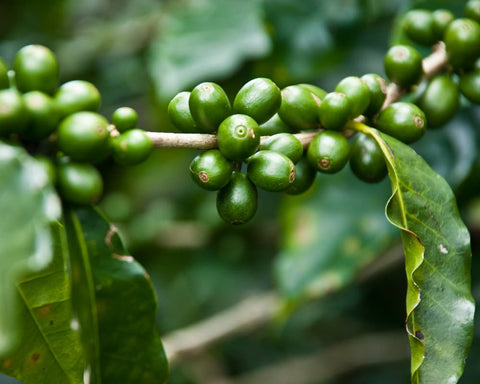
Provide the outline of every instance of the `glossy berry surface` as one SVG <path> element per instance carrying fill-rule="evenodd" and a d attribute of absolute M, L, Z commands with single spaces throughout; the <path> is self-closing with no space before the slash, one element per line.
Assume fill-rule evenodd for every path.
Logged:
<path fill-rule="evenodd" d="M 97 88 L 90 82 L 82 80 L 72 80 L 61 85 L 56 92 L 54 98 L 57 108 L 61 116 L 67 116 L 76 112 L 87 111 L 95 112 L 99 109 L 101 102 L 101 96 Z"/>
<path fill-rule="evenodd" d="M 138 114 L 133 108 L 129 107 L 120 107 L 113 112 L 111 120 L 117 131 L 122 132 L 136 128 L 138 123 Z"/>
<path fill-rule="evenodd" d="M 354 118 L 364 113 L 369 105 L 370 101 L 370 91 L 368 87 L 364 81 L 358 77 L 354 76 L 350 76 L 341 80 L 335 88 L 335 92 L 339 92 L 344 94 L 349 99 L 351 106 L 351 113 L 350 117 Z"/>
<path fill-rule="evenodd" d="M 460 78 L 459 85 L 461 93 L 470 101 L 477 104 L 480 104 L 480 69 L 475 69 L 471 71 L 461 75 Z"/>
<path fill-rule="evenodd" d="M 352 116 L 352 105 L 349 98 L 345 94 L 338 92 L 331 92 L 323 99 L 318 111 L 320 122 L 323 128 L 331 130 L 340 130 Z"/>
<path fill-rule="evenodd" d="M 422 45 L 429 46 L 433 44 L 437 41 L 437 36 L 434 27 L 434 20 L 432 11 L 424 9 L 413 9 L 406 13 L 403 20 L 403 29 L 408 38 L 414 42 Z"/>
<path fill-rule="evenodd" d="M 370 91 L 370 101 L 368 106 L 364 113 L 368 117 L 373 116 L 379 112 L 385 101 L 387 93 L 387 86 L 384 78 L 377 74 L 373 73 L 369 73 L 362 76 L 361 78 L 366 84 Z"/>
<path fill-rule="evenodd" d="M 266 78 L 255 78 L 246 83 L 239 91 L 235 97 L 233 104 L 233 109 L 234 113 L 248 115 L 254 119 L 255 119 L 258 124 L 262 124 L 271 118 L 279 109 L 281 102 L 281 95 L 280 90 L 276 84 L 271 80 Z"/>
<path fill-rule="evenodd" d="M 423 74 L 422 61 L 422 57 L 416 49 L 410 46 L 404 45 L 395 45 L 389 49 L 384 58 L 384 66 L 385 72 L 390 80 L 403 87 L 407 88 L 419 82 Z"/>
<path fill-rule="evenodd" d="M 274 135 L 278 133 L 287 133 L 291 131 L 291 129 L 279 116 L 277 112 L 267 121 L 263 124 L 259 125 L 258 132 L 260 136 L 270 136 Z"/>
<path fill-rule="evenodd" d="M 173 125 L 181 132 L 187 133 L 191 133 L 198 132 L 197 125 L 192 116 L 190 111 L 189 104 L 190 92 L 185 91 L 177 94 L 169 103 L 167 111 L 168 112 L 168 116 Z"/>
<path fill-rule="evenodd" d="M 306 157 L 303 157 L 300 161 L 295 164 L 295 179 L 285 191 L 287 194 L 294 195 L 298 195 L 303 193 L 307 191 L 313 184 L 317 174 L 318 174 L 317 169 L 312 167 Z"/>
<path fill-rule="evenodd" d="M 15 73 L 15 79 L 17 88 L 22 92 L 26 92 L 34 90 L 41 91 L 48 94 L 52 94 L 55 90 L 58 84 L 59 74 L 59 66 L 55 55 L 49 48 L 39 45 L 27 45 L 19 50 L 14 57 L 12 68 Z"/>
<path fill-rule="evenodd" d="M 60 195 L 67 202 L 76 204 L 85 205 L 94 204 L 100 200 L 103 190 L 103 181 L 100 173 L 93 165 L 85 163 L 80 163 L 69 162 L 69 163 L 59 164 L 57 171 L 57 184 Z"/>
<path fill-rule="evenodd" d="M 476 60 L 480 55 L 480 25 L 474 20 L 465 18 L 452 21 L 446 29 L 444 38 L 447 55 L 449 62 L 455 70 L 472 68 Z"/>
<path fill-rule="evenodd" d="M 307 156 L 310 165 L 322 173 L 335 173 L 340 171 L 348 162 L 350 150 L 350 145 L 347 139 L 339 132 L 326 130 L 328 131 L 323 131 L 316 135 L 308 147 Z"/>
<path fill-rule="evenodd" d="M 317 128 L 319 124 L 318 109 L 321 103 L 321 98 L 309 88 L 302 85 L 291 85 L 281 90 L 282 100 L 278 113 L 282 121 L 286 123 L 291 128 L 292 132 L 297 132 L 303 130 L 307 130 Z"/>
<path fill-rule="evenodd" d="M 237 225 L 243 224 L 251 220 L 254 216 L 257 210 L 257 190 L 255 186 L 248 178 L 246 174 L 238 171 L 234 171 L 228 184 L 217 192 L 216 205 L 218 213 L 223 220 L 230 224 Z"/>
<path fill-rule="evenodd" d="M 464 13 L 465 17 L 474 20 L 478 23 L 480 23 L 480 0 L 471 0 L 469 1 L 468 1 L 464 8 Z"/>
<path fill-rule="evenodd" d="M 424 135 L 427 125 L 426 117 L 422 110 L 414 104 L 406 102 L 396 102 L 391 104 L 380 113 L 376 121 L 376 127 L 381 131 L 407 144 L 417 141 Z"/>
<path fill-rule="evenodd" d="M 45 138 L 55 131 L 59 121 L 59 115 L 53 100 L 49 95 L 39 91 L 31 91 L 24 94 L 23 97 L 28 115 L 29 119 L 28 124 L 22 133 L 26 138 L 37 140 Z"/>
<path fill-rule="evenodd" d="M 261 144 L 260 149 L 263 150 L 271 150 L 282 154 L 288 157 L 293 163 L 297 163 L 301 159 L 303 155 L 303 146 L 301 142 L 297 137 L 292 134 L 288 133 L 280 133 L 274 135 L 270 137 Z"/>
<path fill-rule="evenodd" d="M 109 154 L 110 148 L 110 135 L 108 129 L 108 121 L 102 116 L 94 112 L 77 112 L 67 117 L 61 122 L 57 131 L 58 135 L 58 147 L 65 155 L 69 156 L 72 160 L 79 161 L 95 162 L 102 159 Z"/>
<path fill-rule="evenodd" d="M 249 116 L 240 114 L 235 114 L 226 118 L 220 125 L 218 129 L 217 136 L 218 146 L 220 151 L 227 159 L 240 161 L 245 159 L 257 151 L 260 144 L 260 137 L 257 132 L 258 128 L 258 125 L 254 119 Z"/>
<path fill-rule="evenodd" d="M 135 165 L 147 160 L 151 153 L 153 148 L 153 144 L 151 140 L 143 130 L 137 128 L 128 130 L 112 140 L 111 148 L 113 157 L 116 162 L 121 165 Z"/>
<path fill-rule="evenodd" d="M 385 178 L 388 172 L 384 157 L 380 148 L 375 140 L 362 133 L 358 133 L 351 146 L 351 151 L 349 163 L 353 172 L 360 180 L 371 183 L 379 182 Z"/>
<path fill-rule="evenodd" d="M 260 150 L 247 159 L 247 176 L 256 186 L 265 190 L 275 192 L 282 191 L 288 188 L 293 182 L 295 178 L 295 167 L 293 163 L 289 158 L 282 154 L 274 151 L 266 150 Z"/>
<path fill-rule="evenodd" d="M 434 23 L 433 27 L 437 41 L 439 40 L 443 40 L 444 34 L 448 26 L 455 18 L 454 14 L 450 11 L 446 9 L 438 9 L 433 11 L 432 15 Z"/>
<path fill-rule="evenodd" d="M 231 106 L 228 97 L 222 87 L 215 83 L 209 82 L 205 82 L 196 86 L 192 91 L 189 98 L 189 110 L 200 131 L 205 132 L 212 132 L 217 130 L 221 122 L 231 114 Z"/>
<path fill-rule="evenodd" d="M 14 89 L 6 89 L 0 90 L 0 135 L 4 136 L 14 132 L 18 133 L 24 129 L 28 121 L 28 115 L 25 103 L 21 93 Z"/>
<path fill-rule="evenodd" d="M 217 190 L 225 186 L 230 180 L 233 170 L 233 164 L 223 156 L 219 150 L 213 149 L 204 152 L 195 157 L 192 161 L 189 168 L 191 176 L 195 183 L 206 190 Z"/>

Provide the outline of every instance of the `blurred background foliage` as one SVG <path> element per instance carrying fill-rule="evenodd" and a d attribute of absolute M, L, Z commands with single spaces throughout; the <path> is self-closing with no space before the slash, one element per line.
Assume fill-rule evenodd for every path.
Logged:
<path fill-rule="evenodd" d="M 147 268 L 158 292 L 158 326 L 162 335 L 206 318 L 248 296 L 271 290 L 279 291 L 290 303 L 271 326 L 229 339 L 201 355 L 172 366 L 170 384 L 254 382 L 254 373 L 271 367 L 280 372 L 288 368 L 292 383 L 404 383 L 409 381 L 409 355 L 390 349 L 383 352 L 391 361 L 355 364 L 355 356 L 371 352 L 349 346 L 348 341 L 392 331 L 405 337 L 397 344 L 400 351 L 407 350 L 407 337 L 404 333 L 405 283 L 398 232 L 388 224 L 383 211 L 390 189 L 388 180 L 372 187 L 355 180 L 348 168 L 337 175 L 318 177 L 313 189 L 299 197 L 260 192 L 258 213 L 252 222 L 240 228 L 226 225 L 217 216 L 214 193 L 203 191 L 191 182 L 187 167 L 197 151 L 170 149 L 157 151 L 142 165 L 125 169 L 108 162 L 101 167 L 106 180 L 106 194 L 100 205 L 121 230 L 131 253 Z M 281 87 L 300 82 L 312 83 L 329 91 L 345 76 L 375 72 L 383 75 L 383 56 L 391 43 L 405 40 L 397 25 L 402 13 L 411 8 L 448 8 L 460 17 L 465 1 L 451 0 L 141 0 L 43 0 L 1 0 L 0 5 L 0 55 L 9 62 L 19 48 L 32 42 L 47 45 L 59 55 L 62 81 L 81 79 L 92 81 L 102 93 L 102 113 L 109 117 L 118 106 L 133 106 L 140 114 L 140 127 L 151 131 L 174 131 L 165 112 L 170 97 L 203 81 L 216 81 L 232 96 L 250 78 L 262 76 L 271 78 Z M 479 133 L 480 110 L 463 101 L 462 109 L 451 123 L 427 134 L 414 148 L 455 188 L 461 211 L 471 230 L 473 242 L 473 290 L 476 301 L 480 300 L 480 268 L 478 244 L 480 233 L 480 182 Z M 333 371 L 322 381 L 314 370 L 290 369 L 292 363 L 337 347 L 344 366 L 337 374 L 333 365 L 324 369 Z M 474 345 L 462 383 L 477 383 L 480 376 L 480 332 L 476 326 Z M 0 383 L 11 382 L 2 377 Z"/>

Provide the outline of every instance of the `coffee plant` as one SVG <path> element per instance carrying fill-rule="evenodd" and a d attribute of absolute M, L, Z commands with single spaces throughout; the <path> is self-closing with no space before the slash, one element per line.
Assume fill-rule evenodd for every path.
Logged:
<path fill-rule="evenodd" d="M 469 0 L 461 17 L 448 10 L 413 9 L 405 13 L 400 26 L 406 42 L 391 46 L 384 55 L 385 78 L 376 73 L 344 77 L 330 91 L 308 83 L 291 84 L 281 88 L 269 77 L 252 78 L 230 96 L 217 82 L 205 81 L 172 97 L 166 112 L 177 133 L 147 131 L 139 127 L 139 113 L 130 106 L 120 106 L 108 117 L 99 112 L 102 97 L 94 83 L 78 79 L 59 84 L 61 64 L 52 50 L 45 46 L 31 43 L 18 50 L 10 63 L 0 59 L 0 177 L 1 181 L 0 220 L 0 371 L 26 383 L 164 383 L 168 377 L 168 363 L 156 326 L 156 294 L 146 270 L 126 251 L 119 234 L 99 207 L 104 191 L 104 175 L 111 166 L 129 167 L 147 161 L 153 152 L 169 148 L 189 148 L 200 152 L 193 156 L 188 170 L 195 187 L 216 195 L 216 210 L 226 225 L 242 226 L 253 220 L 269 194 L 308 195 L 320 174 L 336 174 L 350 168 L 355 177 L 371 186 L 389 177 L 392 191 L 384 212 L 392 225 L 398 229 L 403 243 L 407 284 L 406 301 L 406 336 L 410 343 L 411 383 L 457 383 L 462 375 L 472 343 L 474 312 L 470 272 L 471 256 L 470 235 L 459 213 L 455 197 L 448 183 L 410 146 L 424 138 L 426 132 L 451 122 L 461 108 L 472 108 L 480 102 L 480 1 Z"/>

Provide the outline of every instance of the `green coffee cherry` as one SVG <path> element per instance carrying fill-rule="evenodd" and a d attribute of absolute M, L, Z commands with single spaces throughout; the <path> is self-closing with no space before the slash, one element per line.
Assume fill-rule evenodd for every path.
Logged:
<path fill-rule="evenodd" d="M 425 114 L 429 129 L 430 128 L 435 128 L 445 124 L 454 116 L 460 105 L 460 93 L 457 85 L 449 75 L 439 75 L 432 78 L 416 103 Z"/>
<path fill-rule="evenodd" d="M 433 44 L 437 41 L 437 36 L 434 27 L 434 19 L 432 13 L 432 11 L 424 9 L 413 9 L 406 13 L 403 20 L 403 30 L 409 39 L 416 43 L 426 46 L 429 46 Z"/>
<path fill-rule="evenodd" d="M 258 124 L 262 124 L 271 118 L 279 109 L 281 102 L 281 95 L 280 90 L 276 84 L 271 80 L 266 78 L 256 78 L 248 82 L 240 89 L 235 98 L 233 104 L 233 111 L 238 114 L 244 114 L 249 116 L 256 120 Z"/>
<path fill-rule="evenodd" d="M 438 41 L 443 39 L 445 32 L 448 26 L 455 18 L 454 14 L 450 11 L 445 9 L 438 9 L 433 11 L 432 15 L 434 23 L 433 26 L 437 42 Z"/>
<path fill-rule="evenodd" d="M 377 74 L 370 73 L 360 77 L 366 84 L 370 91 L 370 102 L 367 108 L 364 113 L 367 117 L 371 117 L 378 113 L 383 105 L 386 98 L 387 92 L 387 86 L 385 81 L 382 77 Z"/>
<path fill-rule="evenodd" d="M 357 133 L 356 137 L 353 142 L 351 147 L 350 162 L 349 160 L 350 166 L 353 172 L 360 180 L 371 183 L 375 183 L 384 179 L 388 172 L 385 160 L 382 152 L 375 140 L 362 133 Z"/>
<path fill-rule="evenodd" d="M 347 139 L 339 132 L 326 130 L 328 131 L 323 131 L 316 135 L 308 147 L 307 156 L 310 165 L 322 173 L 335 173 L 344 168 L 349 159 L 350 145 Z"/>
<path fill-rule="evenodd" d="M 9 80 L 8 71 L 8 67 L 4 60 L 1 57 L 0 60 L 0 90 L 8 88 L 10 84 Z"/>
<path fill-rule="evenodd" d="M 331 130 L 340 130 L 352 116 L 352 105 L 349 98 L 345 94 L 338 92 L 331 92 L 324 97 L 318 111 L 320 122 L 323 128 Z"/>
<path fill-rule="evenodd" d="M 153 144 L 152 141 L 143 130 L 137 128 L 135 129 L 130 129 L 116 137 L 112 141 L 112 156 L 117 163 L 121 165 L 135 165 L 147 160 L 151 153 L 153 148 Z"/>
<path fill-rule="evenodd" d="M 168 115 L 172 123 L 180 132 L 191 133 L 198 132 L 198 128 L 191 114 L 189 106 L 190 92 L 185 91 L 177 94 L 170 102 L 168 106 Z"/>
<path fill-rule="evenodd" d="M 254 184 L 247 178 L 246 174 L 238 171 L 233 171 L 230 182 L 224 187 L 217 192 L 216 206 L 220 217 L 228 223 L 235 225 L 243 224 L 252 219 L 256 212 L 257 208 L 257 190 Z"/>
<path fill-rule="evenodd" d="M 108 121 L 102 116 L 94 112 L 83 111 L 75 113 L 65 118 L 60 124 L 57 131 L 58 137 L 58 146 L 61 151 L 75 161 L 79 161 L 96 162 L 106 157 L 110 151 L 110 135 L 108 129 Z"/>
<path fill-rule="evenodd" d="M 56 57 L 52 51 L 46 47 L 39 45 L 27 45 L 19 50 L 14 57 L 12 68 L 15 74 L 16 85 L 19 91 L 24 92 L 35 90 L 41 91 L 48 94 L 52 94 L 55 90 L 58 84 L 59 74 L 59 69 Z"/>
<path fill-rule="evenodd" d="M 101 96 L 97 88 L 90 82 L 82 80 L 72 80 L 61 85 L 55 94 L 54 99 L 59 113 L 64 117 L 80 111 L 91 111 L 93 112 L 98 111 L 101 103 Z"/>
<path fill-rule="evenodd" d="M 24 100 L 20 92 L 15 89 L 11 88 L 0 90 L 0 136 L 4 136 L 13 133 L 18 133 L 24 129 L 28 121 L 28 114 Z"/>
<path fill-rule="evenodd" d="M 34 157 L 38 164 L 40 164 L 47 174 L 48 180 L 53 186 L 56 182 L 56 168 L 54 164 L 50 158 L 46 156 L 42 155 L 35 155 Z"/>
<path fill-rule="evenodd" d="M 121 133 L 136 128 L 138 123 L 138 115 L 136 111 L 132 108 L 128 107 L 120 107 L 115 110 L 112 115 L 112 124 L 116 127 L 117 131 Z"/>
<path fill-rule="evenodd" d="M 48 95 L 39 91 L 31 91 L 24 94 L 23 97 L 28 115 L 29 115 L 29 120 L 28 124 L 22 133 L 27 138 L 35 140 L 39 140 L 47 137 L 54 132 L 57 127 L 60 117 L 53 99 Z"/>
<path fill-rule="evenodd" d="M 448 59 L 450 63 L 455 70 L 468 69 L 473 68 L 475 62 L 480 56 L 480 26 L 476 21 L 465 18 L 463 19 L 456 19 L 450 23 L 445 32 L 444 41 Z"/>
<path fill-rule="evenodd" d="M 327 92 L 319 87 L 312 84 L 305 83 L 301 83 L 297 85 L 308 90 L 311 92 L 321 100 L 327 95 Z"/>
<path fill-rule="evenodd" d="M 459 85 L 461 93 L 470 101 L 476 104 L 480 104 L 480 69 L 475 69 L 475 70 L 462 74 L 460 77 Z"/>
<path fill-rule="evenodd" d="M 295 178 L 295 167 L 293 163 L 289 158 L 282 154 L 274 151 L 266 150 L 260 150 L 247 159 L 247 176 L 256 186 L 265 190 L 273 192 L 283 191 L 289 187 L 293 182 Z"/>
<path fill-rule="evenodd" d="M 227 159 L 240 161 L 245 159 L 257 151 L 260 143 L 260 137 L 257 132 L 258 128 L 258 125 L 254 119 L 249 116 L 240 114 L 235 114 L 226 118 L 220 125 L 218 129 L 217 136 L 218 146 L 220 151 Z"/>
<path fill-rule="evenodd" d="M 425 115 L 419 107 L 411 103 L 405 102 L 397 102 L 391 104 L 380 113 L 376 121 L 376 127 L 381 131 L 407 144 L 417 141 L 424 135 L 426 129 L 427 123 Z"/>
<path fill-rule="evenodd" d="M 261 136 L 270 136 L 274 135 L 278 133 L 287 133 L 291 131 L 290 127 L 282 121 L 277 112 L 266 122 L 260 125 L 259 124 L 258 133 Z"/>
<path fill-rule="evenodd" d="M 233 170 L 233 164 L 223 156 L 219 150 L 213 149 L 212 150 L 208 150 L 195 157 L 192 161 L 189 168 L 191 176 L 195 183 L 206 190 L 217 190 L 224 187 L 230 180 Z"/>
<path fill-rule="evenodd" d="M 292 85 L 285 88 L 281 91 L 282 99 L 281 105 L 278 114 L 283 122 L 284 122 L 290 127 L 293 132 L 297 132 L 301 130 L 315 129 L 319 126 L 318 109 L 321 103 L 321 98 L 314 92 L 304 85 Z"/>
<path fill-rule="evenodd" d="M 63 200 L 74 204 L 87 205 L 97 203 L 101 197 L 103 190 L 103 181 L 100 173 L 93 165 L 85 163 L 68 162 L 59 165 L 57 171 L 57 184 L 59 193 Z"/>
<path fill-rule="evenodd" d="M 402 87 L 407 88 L 419 82 L 423 74 L 422 61 L 422 57 L 416 49 L 410 46 L 402 45 L 395 45 L 388 50 L 384 60 L 384 66 L 385 72 L 390 80 L 396 83 Z"/>
<path fill-rule="evenodd" d="M 303 157 L 299 162 L 295 164 L 295 179 L 285 191 L 288 194 L 293 195 L 297 195 L 301 194 L 305 192 L 313 185 L 316 175 L 318 174 L 317 169 L 312 167 L 306 157 Z"/>
<path fill-rule="evenodd" d="M 270 137 L 261 144 L 260 149 L 263 150 L 271 150 L 282 154 L 288 157 L 293 163 L 297 163 L 301 159 L 303 155 L 303 146 L 301 142 L 297 137 L 292 134 L 288 133 L 280 133 L 274 135 Z"/>
<path fill-rule="evenodd" d="M 347 96 L 351 104 L 351 118 L 354 118 L 364 113 L 370 103 L 370 92 L 369 88 L 363 80 L 358 77 L 354 76 L 350 76 L 341 80 L 335 88 L 335 92 L 339 92 Z"/>
<path fill-rule="evenodd" d="M 464 13 L 465 17 L 473 20 L 477 22 L 478 23 L 480 23 L 480 0 L 470 0 L 470 2 L 469 0 L 465 6 L 464 11 Z"/>
<path fill-rule="evenodd" d="M 222 87 L 215 83 L 209 82 L 205 82 L 196 86 L 192 91 L 189 98 L 189 108 L 192 116 L 200 131 L 205 132 L 212 132 L 217 130 L 221 122 L 231 114 L 231 106 L 228 97 Z"/>

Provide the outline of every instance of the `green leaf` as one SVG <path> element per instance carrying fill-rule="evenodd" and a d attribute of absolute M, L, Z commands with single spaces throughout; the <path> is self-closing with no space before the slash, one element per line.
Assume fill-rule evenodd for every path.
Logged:
<path fill-rule="evenodd" d="M 332 289 L 339 289 L 350 283 L 361 269 L 382 255 L 382 251 L 387 250 L 396 238 L 394 229 L 388 224 L 383 212 L 383 204 L 388 195 L 388 182 L 375 185 L 368 185 L 356 179 L 350 171 L 346 170 L 336 175 L 318 175 L 316 182 L 318 190 L 306 195 L 295 197 L 286 197 L 284 207 L 284 243 L 276 261 L 275 269 L 277 281 L 283 294 L 292 298 L 304 295 L 317 297 Z"/>
<path fill-rule="evenodd" d="M 20 313 L 20 302 L 17 291 L 17 284 L 22 277 L 27 278 L 30 274 L 46 267 L 52 259 L 53 253 L 51 242 L 50 224 L 60 215 L 60 207 L 58 199 L 50 183 L 48 176 L 43 167 L 26 153 L 22 148 L 13 146 L 0 142 L 0 210 L 1 214 L 0 229 L 0 356 L 4 356 L 14 350 L 21 340 L 22 320 Z"/>
<path fill-rule="evenodd" d="M 160 338 L 156 329 L 155 315 L 157 303 L 154 289 L 148 275 L 141 265 L 126 253 L 116 229 L 107 222 L 99 212 L 91 208 L 85 208 L 67 212 L 65 219 L 69 241 L 77 245 L 81 252 L 76 255 L 77 260 L 72 261 L 72 272 L 82 278 L 73 281 L 77 307 L 84 340 L 94 343 L 98 341 L 98 346 L 90 344 L 86 347 L 90 353 L 91 381 L 97 383 L 139 383 L 146 384 L 167 382 L 168 367 Z"/>
<path fill-rule="evenodd" d="M 18 288 L 22 302 L 20 317 L 24 335 L 19 346 L 15 351 L 0 362 L 0 370 L 4 373 L 27 383 L 38 384 L 68 384 L 82 383 L 85 366 L 85 362 L 77 325 L 72 313 L 72 304 L 70 298 L 70 281 L 66 263 L 68 257 L 65 232 L 61 224 L 57 223 L 52 226 L 52 241 L 54 245 L 54 253 L 53 260 L 47 268 L 23 279 Z"/>
<path fill-rule="evenodd" d="M 387 217 L 396 226 L 401 229 L 405 253 L 405 262 L 408 285 L 406 302 L 407 316 L 406 320 L 411 349 L 411 375 L 413 383 L 456 383 L 462 374 L 473 336 L 474 301 L 471 294 L 471 278 L 470 274 L 471 258 L 470 238 L 469 233 L 459 214 L 454 194 L 446 181 L 431 169 L 427 163 L 408 146 L 365 125 L 359 124 L 355 128 L 373 137 L 381 147 L 388 165 L 393 192 L 386 208 Z"/>
<path fill-rule="evenodd" d="M 260 1 L 256 0 L 206 0 L 200 2 L 196 1 L 182 2 L 174 6 L 163 18 L 157 39 L 151 44 L 149 59 L 149 71 L 154 81 L 157 94 L 160 99 L 167 100 L 180 91 L 193 86 L 196 82 L 221 78 L 230 74 L 240 66 L 244 60 L 263 56 L 270 51 L 270 41 L 262 22 Z"/>

